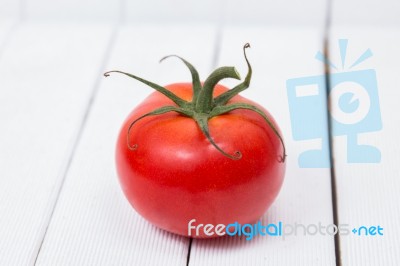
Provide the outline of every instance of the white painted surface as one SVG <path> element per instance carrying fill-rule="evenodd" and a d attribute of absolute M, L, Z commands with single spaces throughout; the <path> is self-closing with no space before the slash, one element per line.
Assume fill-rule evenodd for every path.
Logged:
<path fill-rule="evenodd" d="M 331 58 L 336 62 L 341 62 L 337 44 L 337 38 L 348 38 L 347 67 L 366 50 L 371 49 L 373 56 L 352 70 L 375 69 L 377 77 L 380 106 L 382 117 L 383 127 L 382 131 L 362 133 L 358 135 L 359 143 L 367 145 L 373 145 L 381 151 L 382 161 L 378 164 L 351 164 L 347 163 L 347 146 L 346 137 L 335 137 L 334 144 L 335 168 L 338 191 L 339 222 L 349 224 L 353 227 L 381 225 L 384 229 L 384 236 L 342 236 L 340 240 L 343 265 L 398 265 L 400 261 L 400 245 L 399 241 L 400 237 L 399 221 L 400 213 L 399 202 L 400 180 L 400 169 L 399 160 L 400 146 L 397 139 L 400 134 L 399 103 L 400 93 L 398 80 L 400 71 L 399 63 L 400 59 L 400 31 L 396 29 L 368 28 L 353 27 L 353 28 L 334 27 L 331 38 Z M 345 68 L 342 72 L 347 72 L 349 68 Z"/>
<path fill-rule="evenodd" d="M 179 22 L 184 23 L 203 22 L 213 22 L 237 25 L 261 25 L 265 26 L 288 25 L 294 26 L 303 25 L 313 26 L 317 28 L 322 28 L 326 16 L 327 0 L 287 1 L 269 1 L 249 0 L 245 2 L 237 0 L 206 0 L 202 1 L 190 0 L 151 0 L 147 1 L 127 1 L 125 12 L 126 20 L 132 22 Z"/>
<path fill-rule="evenodd" d="M 0 64 L 0 119 L 1 123 L 0 140 L 1 159 L 0 168 L 0 265 L 31 265 L 35 259 L 44 231 L 48 224 L 53 206 L 64 176 L 64 172 L 80 122 L 92 91 L 110 33 L 110 27 L 88 26 L 80 25 L 79 28 L 62 25 L 25 25 L 18 28 L 12 35 L 2 53 Z"/>
<path fill-rule="evenodd" d="M 16 24 L 17 24 L 15 20 L 11 19 L 2 19 L 4 20 L 0 20 L 0 57 L 1 55 L 2 50 L 4 50 L 7 40 L 9 40 L 11 32 L 16 29 Z"/>
<path fill-rule="evenodd" d="M 332 11 L 331 15 L 332 19 L 332 25 L 336 26 L 341 25 L 342 27 L 355 26 L 366 26 L 371 27 L 378 26 L 383 27 L 400 25 L 400 2 L 396 0 L 386 0 L 382 1 L 368 0 L 353 0 L 351 1 L 341 0 L 332 1 Z"/>
<path fill-rule="evenodd" d="M 152 226 L 135 212 L 124 197 L 117 180 L 114 159 L 115 142 L 120 126 L 127 115 L 152 89 L 134 80 L 122 75 L 115 74 L 102 81 L 79 145 L 73 160 L 36 265 L 185 265 L 190 239 L 168 233 Z M 180 61 L 171 59 L 162 64 L 158 64 L 159 59 L 168 54 L 178 53 L 197 66 L 203 76 L 210 71 L 215 42 L 215 32 L 214 28 L 172 27 L 127 27 L 120 30 L 106 70 L 117 69 L 127 71 L 161 84 L 169 83 L 178 80 L 190 80 L 190 73 Z M 208 40 L 199 44 L 198 39 Z"/>
<path fill-rule="evenodd" d="M 199 68 L 202 78 L 209 74 L 216 56 L 219 65 L 236 65 L 243 77 L 246 70 L 241 51 L 244 42 L 253 44 L 248 54 L 255 70 L 251 88 L 243 94 L 267 107 L 279 122 L 288 146 L 288 171 L 283 188 L 276 202 L 262 219 L 263 223 L 282 221 L 286 223 L 332 223 L 332 210 L 329 169 L 298 169 L 297 158 L 301 152 L 321 145 L 319 140 L 293 142 L 291 137 L 285 81 L 290 78 L 322 74 L 321 64 L 313 58 L 317 50 L 321 50 L 326 1 L 279 2 L 265 1 L 205 1 L 161 0 L 141 1 L 22 1 L 0 0 L 0 265 L 33 265 L 39 251 L 37 265 L 133 265 L 185 265 L 189 244 L 188 239 L 169 234 L 150 225 L 135 213 L 124 198 L 117 182 L 113 164 L 113 141 L 126 114 L 151 91 L 145 86 L 127 78 L 115 75 L 101 82 L 87 121 L 83 118 L 91 94 L 102 71 L 101 67 L 112 30 L 102 22 L 124 21 L 137 25 L 151 26 L 121 27 L 107 68 L 125 69 L 161 84 L 190 79 L 189 73 L 179 61 L 172 59 L 157 66 L 158 59 L 166 54 L 175 53 L 182 55 Z M 398 265 L 400 244 L 398 194 L 400 190 L 398 161 L 399 147 L 396 136 L 400 135 L 397 78 L 400 72 L 398 65 L 400 59 L 399 4 L 396 0 L 376 1 L 333 1 L 332 30 L 330 41 L 332 59 L 338 58 L 336 42 L 337 38 L 349 38 L 348 60 L 352 61 L 367 48 L 371 48 L 374 56 L 362 64 L 359 69 L 374 68 L 377 74 L 383 130 L 360 135 L 360 142 L 378 147 L 382 153 L 382 164 L 347 164 L 346 159 L 346 142 L 344 137 L 334 137 L 334 150 L 339 222 L 355 226 L 382 225 L 386 234 L 382 237 L 368 237 L 344 236 L 340 237 L 342 265 Z M 335 265 L 333 237 L 297 237 L 284 239 L 260 237 L 248 243 L 243 238 L 227 238 L 193 241 L 189 265 Z M 230 26 L 218 42 L 216 31 L 222 24 Z M 215 28 L 187 26 L 201 23 L 214 23 Z M 97 21 L 93 26 L 82 24 L 82 21 Z M 78 133 L 82 121 L 84 125 L 83 136 Z M 173 27 L 159 27 L 170 22 L 176 23 Z M 26 22 L 14 27 L 21 17 Z M 78 138 L 78 149 L 73 147 Z M 49 24 L 36 24 L 45 20 Z M 68 162 L 73 155 L 70 169 Z"/>
<path fill-rule="evenodd" d="M 0 0 L 0 24 L 1 26 L 1 21 L 7 19 L 15 19 L 19 17 L 20 16 L 21 8 L 21 1 L 11 0 Z"/>
<path fill-rule="evenodd" d="M 103 22 L 115 22 L 119 20 L 121 9 L 122 0 L 115 1 L 111 0 L 103 0 L 99 1 L 93 0 L 59 0 L 55 1 L 49 0 L 24 0 L 22 3 L 22 15 L 24 19 L 36 21 L 59 21 L 82 22 L 92 21 Z"/>
<path fill-rule="evenodd" d="M 150 0 L 146 1 L 126 1 L 125 8 L 123 11 L 124 16 L 128 22 L 134 22 L 159 23 L 172 22 L 176 23 L 221 22 L 221 16 L 222 8 L 224 4 L 224 0 L 205 0 L 201 1 L 189 0 L 169 0 L 165 1 L 161 0 Z"/>
<path fill-rule="evenodd" d="M 252 82 L 250 88 L 242 93 L 261 104 L 269 110 L 278 122 L 284 135 L 287 147 L 287 170 L 283 187 L 275 203 L 262 219 L 262 224 L 283 222 L 289 224 L 301 223 L 307 225 L 320 223 L 326 225 L 333 223 L 329 169 L 300 169 L 297 160 L 298 154 L 307 149 L 311 148 L 308 142 L 294 142 L 290 133 L 290 124 L 288 102 L 286 94 L 286 80 L 297 77 L 322 74 L 323 66 L 313 58 L 316 52 L 322 48 L 322 41 L 316 30 L 310 29 L 293 30 L 282 28 L 252 29 L 246 28 L 242 29 L 232 28 L 223 32 L 223 37 L 220 48 L 221 54 L 218 61 L 218 65 L 229 65 L 238 66 L 239 73 L 245 76 L 246 68 L 241 48 L 245 42 L 249 42 L 253 47 L 247 51 L 254 70 Z M 251 241 L 247 241 L 243 238 L 234 238 L 228 237 L 210 240 L 194 240 L 191 251 L 190 265 L 320 265 L 335 265 L 334 240 L 332 236 L 303 236 L 301 232 L 299 236 L 288 236 L 284 241 L 282 237 L 267 237 L 259 236 Z M 230 85 L 235 82 L 224 82 Z"/>
<path fill-rule="evenodd" d="M 327 12 L 327 0 L 316 0 L 298 1 L 294 0 L 284 1 L 277 1 L 269 0 L 265 1 L 253 0 L 242 1 L 238 0 L 226 0 L 224 6 L 223 15 L 227 23 L 231 25 L 255 24 L 268 27 L 275 26 L 280 26 L 284 25 L 293 27 L 302 26 L 315 27 L 313 28 L 322 29 L 324 25 Z"/>
<path fill-rule="evenodd" d="M 328 0 L 314 0 L 298 1 L 294 0 L 284 1 L 269 1 L 249 0 L 245 2 L 237 0 L 205 0 L 201 1 L 191 0 L 149 0 L 145 1 L 109 0 L 104 1 L 86 0 L 29 0 L 23 1 L 1 0 L 0 16 L 19 16 L 29 20 L 58 21 L 62 20 L 75 21 L 108 21 L 113 22 L 121 20 L 137 23 L 163 23 L 167 22 L 184 23 L 223 23 L 233 25 L 255 25 L 274 26 L 278 25 L 299 26 L 312 26 L 322 30 L 326 18 Z"/>

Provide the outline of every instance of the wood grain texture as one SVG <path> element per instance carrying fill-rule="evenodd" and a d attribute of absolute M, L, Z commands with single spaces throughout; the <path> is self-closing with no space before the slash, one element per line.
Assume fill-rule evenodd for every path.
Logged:
<path fill-rule="evenodd" d="M 0 119 L 1 123 L 0 140 L 0 149 L 1 153 L 0 168 L 0 265 L 30 265 L 34 262 L 63 179 L 73 143 L 76 137 L 79 125 L 90 97 L 110 32 L 110 28 L 82 25 L 78 28 L 55 24 L 53 25 L 22 25 L 13 33 L 4 50 L 0 62 Z"/>
<path fill-rule="evenodd" d="M 323 75 L 323 65 L 313 58 L 322 47 L 328 0 L 286 1 L 194 1 L 178 0 L 160 1 L 28 0 L 24 1 L 0 0 L 0 265 L 186 265 L 188 251 L 190 255 L 189 265 L 336 265 L 334 239 L 330 236 L 257 237 L 250 242 L 241 237 L 226 237 L 210 240 L 194 240 L 189 251 L 189 240 L 163 231 L 151 225 L 135 212 L 124 197 L 118 183 L 114 168 L 114 143 L 124 117 L 152 90 L 137 82 L 117 74 L 105 79 L 100 76 L 103 71 L 114 69 L 125 70 L 161 84 L 190 80 L 190 74 L 183 64 L 174 58 L 158 64 L 158 60 L 166 54 L 179 54 L 195 65 L 204 79 L 216 65 L 235 65 L 243 78 L 247 70 L 241 50 L 244 42 L 250 42 L 253 47 L 247 51 L 254 70 L 251 88 L 242 94 L 258 102 L 271 111 L 283 131 L 288 151 L 287 175 L 282 190 L 274 204 L 261 219 L 263 224 L 278 222 L 327 225 L 333 223 L 330 169 L 299 169 L 297 158 L 303 151 L 320 147 L 321 140 L 293 141 L 285 81 L 290 78 Z M 376 164 L 347 164 L 347 137 L 333 137 L 334 171 L 337 185 L 338 222 L 352 227 L 381 225 L 384 229 L 384 236 L 357 236 L 352 234 L 340 237 L 340 265 L 400 265 L 400 211 L 398 196 L 400 188 L 399 144 L 397 140 L 400 132 L 398 76 L 400 72 L 400 29 L 400 2 L 395 0 L 376 1 L 370 0 L 334 0 L 331 9 L 330 57 L 334 63 L 340 65 L 337 39 L 349 38 L 346 63 L 352 62 L 369 47 L 374 55 L 353 70 L 375 69 L 377 76 L 383 130 L 358 135 L 359 142 L 380 148 L 383 162 Z M 120 27 L 114 41 L 112 28 L 108 24 L 122 21 L 133 23 Z M 237 81 L 223 81 L 229 87 Z"/>
<path fill-rule="evenodd" d="M 125 198 L 118 183 L 115 170 L 114 155 L 115 143 L 120 126 L 127 115 L 152 90 L 146 86 L 125 76 L 115 74 L 102 81 L 83 134 L 70 168 L 56 209 L 53 216 L 36 265 L 186 265 L 189 239 L 168 233 L 153 226 L 136 213 Z M 190 73 L 182 63 L 176 59 L 171 59 L 159 65 L 158 60 L 167 54 L 178 54 L 184 57 L 198 67 L 200 73 L 203 77 L 210 72 L 215 42 L 215 32 L 213 28 L 177 27 L 124 27 L 119 31 L 111 57 L 107 65 L 107 70 L 116 69 L 127 71 L 161 84 L 175 82 L 179 80 L 190 80 Z"/>
<path fill-rule="evenodd" d="M 347 136 L 334 137 L 334 154 L 338 196 L 339 223 L 350 224 L 351 229 L 363 226 L 375 226 L 379 225 L 383 227 L 384 236 L 360 236 L 356 235 L 342 236 L 340 240 L 343 265 L 400 265 L 400 241 L 399 219 L 400 215 L 399 201 L 400 181 L 400 169 L 399 160 L 400 146 L 398 140 L 400 133 L 400 120 L 398 114 L 400 110 L 398 100 L 400 96 L 398 81 L 400 70 L 399 62 L 400 54 L 398 47 L 400 47 L 400 32 L 397 28 L 347 27 L 334 26 L 330 41 L 331 60 L 340 66 L 340 57 L 337 40 L 341 38 L 348 39 L 348 45 L 345 68 L 339 71 L 332 71 L 331 76 L 345 72 L 372 69 L 376 70 L 380 106 L 371 106 L 371 108 L 380 108 L 383 126 L 382 130 L 358 134 L 358 143 L 374 146 L 380 150 L 382 158 L 380 163 L 371 164 L 365 163 L 351 164 L 347 162 Z M 372 50 L 373 56 L 356 67 L 349 69 L 348 67 L 368 48 Z"/>
<path fill-rule="evenodd" d="M 313 75 L 321 75 L 323 71 L 322 64 L 313 59 L 316 52 L 322 48 L 322 38 L 315 29 L 302 29 L 293 30 L 285 28 L 232 28 L 224 31 L 221 45 L 218 65 L 231 65 L 236 66 L 243 77 L 246 72 L 246 67 L 241 49 L 245 42 L 250 42 L 252 48 L 248 50 L 248 55 L 253 67 L 253 78 L 250 88 L 241 94 L 258 102 L 267 108 L 278 122 L 284 135 L 288 151 L 287 164 L 287 170 L 283 187 L 277 199 L 273 205 L 262 218 L 262 224 L 282 222 L 288 224 L 302 223 L 306 225 L 320 223 L 327 225 L 332 223 L 332 212 L 330 178 L 329 169 L 313 169 L 299 168 L 297 160 L 299 154 L 313 146 L 318 146 L 318 141 L 293 142 L 291 134 L 288 101 L 286 93 L 286 80 L 292 78 Z M 289 236 L 285 239 L 278 237 L 265 237 L 259 236 L 248 242 L 242 237 L 227 237 L 210 240 L 193 240 L 190 259 L 190 266 L 201 265 L 335 265 L 335 258 L 334 239 L 330 236 L 305 236 L 301 234 L 296 236 Z M 232 86 L 235 82 L 225 82 L 228 86 Z"/>

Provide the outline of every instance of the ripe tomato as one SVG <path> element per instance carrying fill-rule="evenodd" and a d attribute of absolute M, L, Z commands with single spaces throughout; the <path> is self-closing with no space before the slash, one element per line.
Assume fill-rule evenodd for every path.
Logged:
<path fill-rule="evenodd" d="M 285 150 L 279 129 L 270 114 L 263 107 L 235 93 L 248 87 L 251 76 L 251 67 L 246 57 L 249 69 L 246 80 L 231 90 L 216 84 L 220 79 L 228 77 L 238 78 L 237 73 L 224 68 L 217 69 L 203 84 L 199 82 L 197 72 L 188 62 L 181 58 L 191 71 L 193 83 L 177 83 L 162 87 L 126 73 L 121 72 L 149 85 L 157 90 L 132 111 L 123 124 L 117 141 L 116 154 L 116 163 L 119 179 L 124 193 L 135 210 L 154 225 L 171 232 L 188 236 L 188 222 L 195 218 L 197 224 L 206 224 L 253 223 L 262 216 L 275 199 L 282 185 L 285 169 Z M 200 235 L 194 237 L 208 237 L 201 231 Z"/>

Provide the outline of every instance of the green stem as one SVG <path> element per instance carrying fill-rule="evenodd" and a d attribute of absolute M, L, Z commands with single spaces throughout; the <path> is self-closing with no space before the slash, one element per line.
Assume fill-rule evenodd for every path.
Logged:
<path fill-rule="evenodd" d="M 141 78 L 136 76 L 135 75 L 120 71 L 116 70 L 112 70 L 114 71 L 109 71 L 103 74 L 106 78 L 107 77 L 112 73 L 118 73 L 126 75 L 139 81 L 149 86 L 154 89 L 163 94 L 170 99 L 176 104 L 180 107 L 186 107 L 189 103 L 186 101 L 182 99 L 170 91 L 163 87 L 159 85 Z"/>
<path fill-rule="evenodd" d="M 195 106 L 195 111 L 202 113 L 208 113 L 212 110 L 213 106 L 213 94 L 214 88 L 218 82 L 225 78 L 229 78 L 240 79 L 240 75 L 239 74 L 234 67 L 220 67 L 211 73 L 211 74 L 206 80 L 200 93 Z"/>
<path fill-rule="evenodd" d="M 193 90 L 193 97 L 192 102 L 195 103 L 196 103 L 199 93 L 202 88 L 198 72 L 197 71 L 189 62 L 179 56 L 175 55 L 164 56 L 160 61 L 160 63 L 166 59 L 171 57 L 175 57 L 181 60 L 187 66 L 191 73 L 192 78 Z"/>
<path fill-rule="evenodd" d="M 243 48 L 244 55 L 248 68 L 248 72 L 246 76 L 244 81 L 233 88 L 215 98 L 214 101 L 216 106 L 220 105 L 224 105 L 232 98 L 249 87 L 252 75 L 252 68 L 247 57 L 246 52 L 246 48 L 250 48 L 250 44 L 246 43 Z"/>
<path fill-rule="evenodd" d="M 214 98 L 213 95 L 215 86 L 223 79 L 228 78 L 240 79 L 240 76 L 234 67 L 221 67 L 212 72 L 205 81 L 203 86 L 201 85 L 199 75 L 197 71 L 191 64 L 181 57 L 174 55 L 167 56 L 161 59 L 160 62 L 170 57 L 177 57 L 187 66 L 191 73 L 192 78 L 193 96 L 192 102 L 186 101 L 165 88 L 159 85 L 125 72 L 115 70 L 104 73 L 106 77 L 111 73 L 121 73 L 137 80 L 147 85 L 161 93 L 174 102 L 178 106 L 164 106 L 145 114 L 136 119 L 129 125 L 127 137 L 128 148 L 135 151 L 139 145 L 130 146 L 130 133 L 133 126 L 140 120 L 146 117 L 156 115 L 161 115 L 170 112 L 175 112 L 195 120 L 199 128 L 207 139 L 222 155 L 233 160 L 237 160 L 243 157 L 239 150 L 232 155 L 226 152 L 216 144 L 209 131 L 208 122 L 210 118 L 228 113 L 234 110 L 241 109 L 250 110 L 257 113 L 264 118 L 265 121 L 279 139 L 283 147 L 283 154 L 279 156 L 279 162 L 285 162 L 286 154 L 286 148 L 282 136 L 270 119 L 262 110 L 255 106 L 245 103 L 236 103 L 227 105 L 230 99 L 249 87 L 252 75 L 252 68 L 246 54 L 246 49 L 251 46 L 247 43 L 243 48 L 244 56 L 248 67 L 248 71 L 244 81 L 236 86 L 232 89 Z"/>
<path fill-rule="evenodd" d="M 283 147 L 283 154 L 279 156 L 279 161 L 284 162 L 286 158 L 286 150 L 284 142 L 282 137 L 278 131 L 277 129 L 269 118 L 262 110 L 255 106 L 250 104 L 244 103 L 235 103 L 228 105 L 215 107 L 213 110 L 210 114 L 210 118 L 224 114 L 234 110 L 241 109 L 251 110 L 252 111 L 257 113 L 262 117 L 263 117 L 266 122 L 273 131 L 274 133 L 279 139 Z"/>
<path fill-rule="evenodd" d="M 185 116 L 192 117 L 193 113 L 184 109 L 178 107 L 172 106 L 164 106 L 143 115 L 136 119 L 132 122 L 131 123 L 128 129 L 127 138 L 127 144 L 129 149 L 132 150 L 136 150 L 138 146 L 137 144 L 136 144 L 132 146 L 130 144 L 130 132 L 132 128 L 137 122 L 146 117 L 151 116 L 164 114 L 170 112 L 176 112 Z"/>
<path fill-rule="evenodd" d="M 232 155 L 229 154 L 219 147 L 215 142 L 209 133 L 208 122 L 209 117 L 207 115 L 201 114 L 196 114 L 194 117 L 199 127 L 203 133 L 212 145 L 225 156 L 231 159 L 236 160 L 240 159 L 242 156 L 242 154 L 238 151 L 237 151 Z"/>

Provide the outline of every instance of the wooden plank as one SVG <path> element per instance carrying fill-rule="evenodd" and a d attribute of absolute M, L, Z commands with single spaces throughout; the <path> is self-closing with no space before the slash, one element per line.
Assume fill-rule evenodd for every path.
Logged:
<path fill-rule="evenodd" d="M 109 0 L 105 1 L 87 0 L 83 1 L 79 0 L 60 0 L 56 1 L 46 0 L 27 0 L 22 2 L 24 3 L 22 17 L 30 21 L 58 21 L 81 22 L 89 21 L 104 22 L 114 22 L 119 21 L 120 17 L 121 7 L 123 1 L 115 1 Z"/>
<path fill-rule="evenodd" d="M 118 183 L 115 170 L 114 156 L 115 142 L 120 127 L 125 117 L 151 90 L 146 86 L 126 77 L 116 74 L 102 81 L 81 140 L 67 177 L 38 259 L 36 265 L 185 265 L 189 242 L 187 238 L 177 236 L 154 227 L 136 213 L 125 198 Z M 213 28 L 179 27 L 158 26 L 154 27 L 124 27 L 120 31 L 106 70 L 116 69 L 125 70 L 161 84 L 191 79 L 189 72 L 181 62 L 172 59 L 158 66 L 158 60 L 165 55 L 176 53 L 186 58 L 196 66 L 203 77 L 210 71 L 215 41 L 215 32 Z"/>
<path fill-rule="evenodd" d="M 183 23 L 193 23 L 216 22 L 220 21 L 220 16 L 223 1 L 208 0 L 198 1 L 193 1 L 173 0 L 169 1 L 155 0 L 150 0 L 141 2 L 127 1 L 125 8 L 123 11 L 127 21 L 130 22 L 162 23 L 168 22 Z"/>
<path fill-rule="evenodd" d="M 316 28 L 321 31 L 323 30 L 327 10 L 326 9 L 328 1 L 324 0 L 289 1 L 290 2 L 267 0 L 263 1 L 253 0 L 247 0 L 245 3 L 239 0 L 232 0 L 225 3 L 221 12 L 225 22 L 230 25 L 265 26 L 289 26 L 293 27 L 304 26 L 311 26 Z"/>
<path fill-rule="evenodd" d="M 311 169 L 307 168 L 299 168 L 297 158 L 300 153 L 318 145 L 318 140 L 296 142 L 292 140 L 289 113 L 288 100 L 286 90 L 286 80 L 297 77 L 323 75 L 323 65 L 313 58 L 317 51 L 322 49 L 322 38 L 315 29 L 261 28 L 242 28 L 231 28 L 223 32 L 222 42 L 220 46 L 221 54 L 218 61 L 218 65 L 229 65 L 238 66 L 239 73 L 247 73 L 241 49 L 245 42 L 250 42 L 252 46 L 248 53 L 253 69 L 253 80 L 250 88 L 242 94 L 258 102 L 267 108 L 278 121 L 285 138 L 288 151 L 286 176 L 282 190 L 274 204 L 262 218 L 262 224 L 282 222 L 288 224 L 302 223 L 306 225 L 315 224 L 329 225 L 333 223 L 332 212 L 330 178 L 330 172 L 328 168 Z M 305 236 L 301 233 L 296 236 L 289 236 L 284 240 L 280 237 L 267 237 L 259 236 L 250 241 L 237 237 L 227 237 L 209 240 L 194 240 L 191 248 L 190 265 L 328 265 L 335 265 L 335 255 L 334 240 L 332 236 L 325 235 Z M 235 82 L 224 82 L 230 86 Z"/>
<path fill-rule="evenodd" d="M 304 25 L 312 25 L 322 29 L 326 12 L 325 8 L 327 1 L 323 0 L 292 1 L 289 3 L 270 0 L 266 1 L 249 0 L 245 3 L 239 0 L 223 1 L 208 0 L 198 1 L 172 0 L 168 1 L 158 0 L 149 0 L 138 3 L 134 1 L 126 1 L 126 7 L 124 10 L 127 21 L 144 21 L 153 23 L 168 22 L 172 21 L 182 23 L 224 23 L 238 25 Z M 297 11 L 302 10 L 302 12 Z"/>
<path fill-rule="evenodd" d="M 349 25 L 367 27 L 398 25 L 400 24 L 400 18 L 399 14 L 400 10 L 400 2 L 395 0 L 373 1 L 375 0 L 356 0 L 348 1 L 340 0 L 338 1 L 332 1 L 331 21 L 333 26 L 341 26 L 344 28 Z"/>
<path fill-rule="evenodd" d="M 5 20 L 0 20 L 0 57 L 3 50 L 4 50 L 7 42 L 7 40 L 9 40 L 11 32 L 15 29 L 16 25 L 16 23 L 14 19 L 3 19 Z"/>
<path fill-rule="evenodd" d="M 10 36 L 10 35 L 16 27 L 20 18 L 21 3 L 20 1 L 6 0 L 0 0 L 0 7 L 1 5 L 0 12 L 0 61 L 1 59 L 2 51 L 3 51 Z"/>
<path fill-rule="evenodd" d="M 19 27 L 9 41 L 0 61 L 0 119 L 1 123 L 0 142 L 0 265 L 29 265 L 33 264 L 37 254 L 57 197 L 80 125 L 97 77 L 100 64 L 110 36 L 111 27 L 101 27 L 82 24 L 78 27 L 53 23 L 52 25 L 33 25 L 25 24 Z"/>
<path fill-rule="evenodd" d="M 376 71 L 378 97 L 370 96 L 370 99 L 379 99 L 380 104 L 371 104 L 369 110 L 380 109 L 382 123 L 383 127 L 380 131 L 376 128 L 365 132 L 364 126 L 356 126 L 359 130 L 358 139 L 360 144 L 371 145 L 380 150 L 381 156 L 381 163 L 356 163 L 352 164 L 347 162 L 347 152 L 355 149 L 347 147 L 347 136 L 338 136 L 334 138 L 334 147 L 335 167 L 338 197 L 339 222 L 348 224 L 357 229 L 361 226 L 383 226 L 383 236 L 363 236 L 365 232 L 359 237 L 358 233 L 340 237 L 342 265 L 400 265 L 399 219 L 400 214 L 398 194 L 400 190 L 400 181 L 399 176 L 400 170 L 399 159 L 400 147 L 397 140 L 400 133 L 399 106 L 398 101 L 400 94 L 398 87 L 398 78 L 400 71 L 399 61 L 400 57 L 400 31 L 394 25 L 383 28 L 347 26 L 346 28 L 334 25 L 330 42 L 331 60 L 340 66 L 340 54 L 338 46 L 338 38 L 348 39 L 348 46 L 344 69 L 339 68 L 339 71 L 332 71 L 332 77 L 348 72 L 349 81 L 364 83 L 362 76 L 358 77 L 351 75 L 352 71 L 363 71 L 371 69 Z M 352 69 L 348 67 L 368 48 L 372 51 L 373 56 Z M 377 120 L 368 120 L 369 114 L 365 119 L 373 127 Z M 369 95 L 372 95 L 373 87 L 369 86 Z M 360 105 L 366 99 L 360 97 Z"/>
<path fill-rule="evenodd" d="M 19 18 L 20 16 L 22 1 L 6 0 L 0 0 L 0 7 L 1 5 L 0 13 L 0 25 L 2 24 L 1 22 L 4 20 L 15 20 Z"/>

